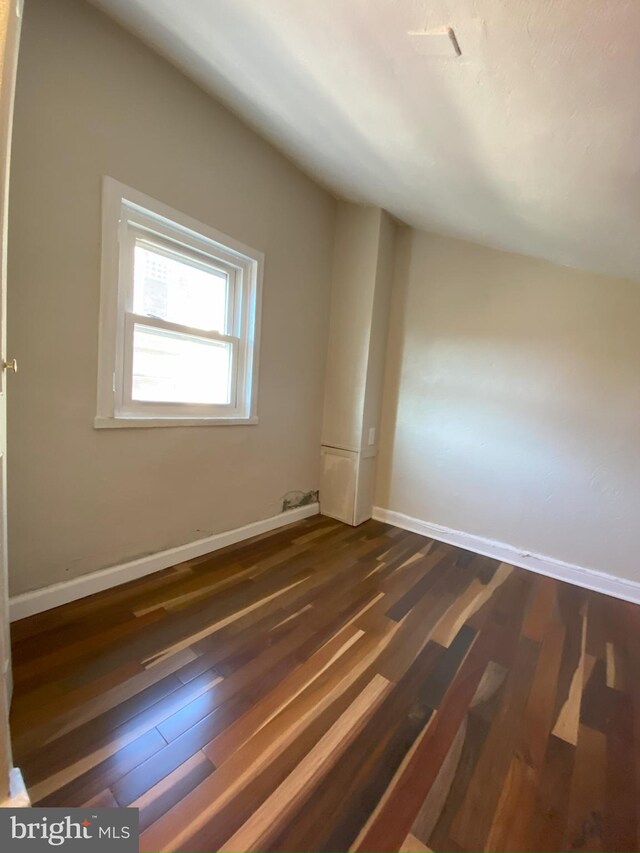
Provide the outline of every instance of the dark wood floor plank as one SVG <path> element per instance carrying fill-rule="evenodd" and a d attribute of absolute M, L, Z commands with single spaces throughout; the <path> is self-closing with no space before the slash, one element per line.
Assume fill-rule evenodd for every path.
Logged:
<path fill-rule="evenodd" d="M 428 702 L 430 676 L 445 650 L 433 644 L 428 644 L 398 682 L 397 686 L 378 709 L 367 725 L 318 788 L 314 789 L 292 818 L 287 829 L 271 842 L 270 849 L 292 851 L 309 849 L 336 850 L 348 850 L 390 782 L 403 759 L 429 720 L 433 711 Z"/>
<path fill-rule="evenodd" d="M 606 781 L 605 790 L 603 846 L 605 850 L 628 851 L 636 849 L 638 845 L 638 822 L 640 818 L 640 787 L 636 772 L 638 748 L 633 749 L 634 735 L 633 705 L 630 697 L 619 691 L 612 690 L 609 695 L 610 705 L 607 730 Z"/>
<path fill-rule="evenodd" d="M 131 770 L 143 762 L 150 756 L 163 749 L 166 743 L 157 730 L 152 729 L 128 745 L 116 750 L 102 761 L 84 772 L 75 770 L 68 781 L 64 780 L 50 793 L 40 799 L 37 795 L 37 788 L 30 791 L 34 805 L 49 807 L 73 806 L 77 803 L 84 802 L 87 797 L 95 796 Z"/>
<path fill-rule="evenodd" d="M 520 642 L 507 678 L 501 705 L 486 740 L 467 792 L 464 805 L 458 813 L 451 827 L 451 838 L 463 849 L 485 849 L 499 804 L 501 794 L 504 786 L 509 784 L 508 776 L 516 746 L 521 736 L 520 728 L 538 655 L 538 644 L 524 636 Z"/>
<path fill-rule="evenodd" d="M 496 713 L 501 703 L 507 671 L 500 665 L 489 662 L 479 686 L 477 693 L 471 703 L 467 714 L 450 748 L 451 753 L 457 740 L 462 740 L 462 744 L 452 780 L 440 809 L 434 814 L 428 807 L 433 788 L 430 789 L 412 827 L 413 834 L 426 845 L 434 850 L 450 849 L 453 843 L 451 839 L 451 825 L 464 803 L 466 794 Z M 448 761 L 449 753 L 442 764 Z"/>
<path fill-rule="evenodd" d="M 606 737 L 602 732 L 580 724 L 578 735 L 569 798 L 567 823 L 562 849 L 581 851 L 604 850 L 604 826 L 606 771 Z"/>
<path fill-rule="evenodd" d="M 490 659 L 496 640 L 496 635 L 488 632 L 473 647 L 456 679 L 449 689 L 439 712 L 428 727 L 425 735 L 390 795 L 358 844 L 356 850 L 369 851 L 397 850 L 408 833 L 433 783 L 464 718 Z"/>
<path fill-rule="evenodd" d="M 172 772 L 164 777 L 157 785 L 153 786 L 140 797 L 130 804 L 139 810 L 139 828 L 142 832 L 163 814 L 178 803 L 192 790 L 214 772 L 215 767 L 201 752 L 197 752 Z M 112 795 L 114 807 L 120 805 Z"/>
<path fill-rule="evenodd" d="M 140 810 L 141 850 L 215 851 L 236 840 L 243 849 L 407 851 L 638 850 L 640 833 L 640 607 L 590 592 L 373 520 L 355 528 L 317 516 L 14 624 L 14 751 L 37 805 L 107 807 L 130 805 Z"/>
<path fill-rule="evenodd" d="M 549 738 L 535 805 L 529 827 L 529 849 L 533 851 L 537 850 L 543 853 L 552 853 L 563 849 L 563 842 L 568 816 L 569 795 L 575 757 L 575 747 L 551 734 Z"/>

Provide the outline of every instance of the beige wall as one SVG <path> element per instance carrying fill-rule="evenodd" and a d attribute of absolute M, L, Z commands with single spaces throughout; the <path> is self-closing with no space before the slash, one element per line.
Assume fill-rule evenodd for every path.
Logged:
<path fill-rule="evenodd" d="M 637 282 L 590 274 L 402 227 L 399 240 L 384 397 L 384 413 L 376 504 L 408 515 L 586 567 L 640 581 L 637 546 L 640 497 L 640 287 Z"/>
<path fill-rule="evenodd" d="M 358 449 L 361 443 L 369 353 L 369 346 L 375 291 L 381 224 L 385 215 L 380 208 L 362 206 L 346 202 L 338 204 L 333 262 L 333 276 L 331 316 L 327 362 L 322 443 L 339 448 Z"/>
<path fill-rule="evenodd" d="M 335 211 L 334 200 L 239 121 L 161 59 L 81 0 L 27 0 L 17 94 L 11 197 L 9 292 L 9 348 L 21 367 L 9 401 L 9 536 L 13 594 L 24 592 L 278 513 L 287 490 L 319 488 L 319 454 Z M 93 430 L 96 396 L 101 176 L 109 175 L 266 253 L 260 376 L 258 426 L 114 430 Z"/>

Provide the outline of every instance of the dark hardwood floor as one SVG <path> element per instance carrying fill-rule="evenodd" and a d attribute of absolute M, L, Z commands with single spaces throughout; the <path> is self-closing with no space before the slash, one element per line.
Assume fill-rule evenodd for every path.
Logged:
<path fill-rule="evenodd" d="M 35 804 L 54 806 L 136 806 L 140 809 L 141 850 L 408 851 L 478 851 L 639 850 L 640 805 L 640 607 L 571 586 L 373 521 L 354 529 L 319 516 L 13 625 L 15 689 L 13 724 L 15 755 Z"/>

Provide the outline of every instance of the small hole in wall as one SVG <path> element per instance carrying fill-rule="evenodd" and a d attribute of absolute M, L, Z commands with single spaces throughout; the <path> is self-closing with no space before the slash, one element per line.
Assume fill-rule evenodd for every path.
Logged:
<path fill-rule="evenodd" d="M 285 494 L 283 498 L 282 507 L 282 511 L 284 512 L 288 510 L 318 502 L 319 498 L 319 490 L 313 490 L 308 492 L 300 491 L 292 491 Z"/>

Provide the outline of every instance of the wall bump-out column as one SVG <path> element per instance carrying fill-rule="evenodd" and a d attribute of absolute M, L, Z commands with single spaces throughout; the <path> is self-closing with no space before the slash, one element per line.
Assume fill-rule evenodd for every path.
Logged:
<path fill-rule="evenodd" d="M 344 202 L 340 204 L 337 219 L 332 289 L 331 315 L 321 451 L 322 457 L 320 499 L 322 512 L 352 525 L 360 524 L 372 516 L 377 450 L 393 265 L 395 223 L 383 210 Z"/>

